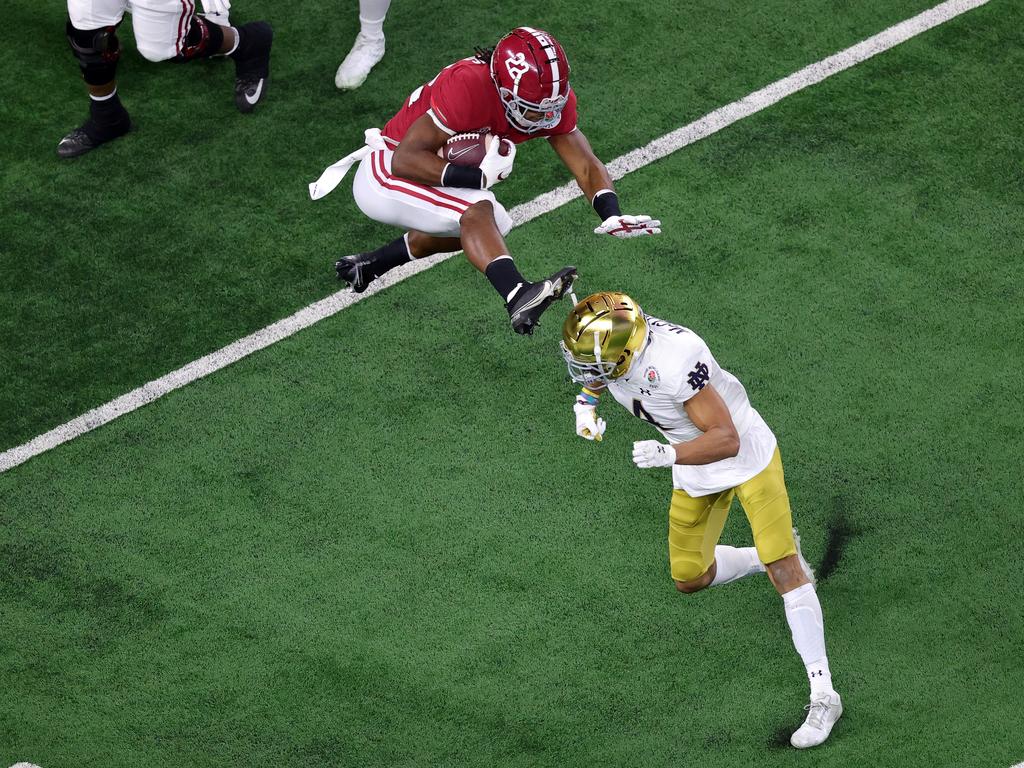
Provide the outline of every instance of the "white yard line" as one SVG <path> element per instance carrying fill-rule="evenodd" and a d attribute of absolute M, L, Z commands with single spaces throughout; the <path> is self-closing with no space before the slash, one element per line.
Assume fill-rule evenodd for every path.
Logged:
<path fill-rule="evenodd" d="M 366 292 L 357 295 L 346 289 L 306 307 L 292 315 L 113 400 L 0 455 L 0 473 L 113 420 L 339 312 L 357 302 L 449 258 L 451 253 L 409 263 L 376 280 Z M 607 164 L 612 177 L 618 179 L 772 105 L 784 98 L 849 68 L 974 8 L 986 4 L 989 0 L 948 0 L 836 54 L 804 68 L 616 159 Z M 581 196 L 578 186 L 573 182 L 541 195 L 513 209 L 511 215 L 516 226 L 524 224 Z"/>

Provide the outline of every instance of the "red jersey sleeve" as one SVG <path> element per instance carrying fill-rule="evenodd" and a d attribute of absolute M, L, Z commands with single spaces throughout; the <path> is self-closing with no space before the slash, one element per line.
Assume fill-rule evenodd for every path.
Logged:
<path fill-rule="evenodd" d="M 443 71 L 432 86 L 430 97 L 430 112 L 435 122 L 443 129 L 452 134 L 479 130 L 489 125 L 491 117 L 484 106 L 496 100 L 488 89 L 494 90 L 486 66 L 467 61 Z"/>

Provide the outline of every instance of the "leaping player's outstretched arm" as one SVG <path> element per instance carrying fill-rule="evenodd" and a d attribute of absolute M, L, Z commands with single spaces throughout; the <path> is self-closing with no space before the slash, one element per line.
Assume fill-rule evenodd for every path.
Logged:
<path fill-rule="evenodd" d="M 592 201 L 597 192 L 604 190 L 614 191 L 612 180 L 604 165 L 594 153 L 589 142 L 583 132 L 578 129 L 569 133 L 551 136 L 548 141 L 559 157 L 575 178 L 588 200 Z"/>
<path fill-rule="evenodd" d="M 661 222 L 646 215 L 623 215 L 609 174 L 605 166 L 595 154 L 582 130 L 577 129 L 569 133 L 549 137 L 549 143 L 572 174 L 602 221 L 601 225 L 594 230 L 596 234 L 606 234 L 622 238 L 661 233 Z"/>

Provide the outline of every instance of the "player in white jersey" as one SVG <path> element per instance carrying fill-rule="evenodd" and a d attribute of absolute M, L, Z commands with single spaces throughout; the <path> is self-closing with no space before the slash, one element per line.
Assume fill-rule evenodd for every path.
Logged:
<path fill-rule="evenodd" d="M 690 593 L 765 571 L 782 598 L 794 645 L 806 667 L 811 691 L 806 722 L 790 736 L 793 747 L 804 748 L 824 743 L 843 710 L 840 696 L 833 688 L 825 647 L 822 610 L 814 588 L 813 573 L 800 553 L 775 435 L 751 404 L 740 380 L 719 366 L 702 338 L 691 330 L 644 314 L 628 295 L 602 291 L 578 302 L 563 325 L 562 351 L 573 380 L 584 385 L 575 403 L 576 433 L 588 440 L 602 440 L 606 424 L 595 414 L 600 395 L 606 391 L 635 416 L 652 424 L 668 442 L 653 440 L 634 442 L 633 459 L 639 468 L 671 467 L 674 487 L 669 515 L 669 551 L 672 576 L 679 592 Z M 755 547 L 737 548 L 718 544 L 734 495 L 739 498 L 751 526 Z"/>

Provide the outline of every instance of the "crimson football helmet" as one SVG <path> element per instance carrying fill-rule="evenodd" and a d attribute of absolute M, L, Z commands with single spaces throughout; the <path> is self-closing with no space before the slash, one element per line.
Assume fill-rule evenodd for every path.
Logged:
<path fill-rule="evenodd" d="M 543 31 L 527 27 L 518 27 L 501 39 L 493 50 L 490 60 L 490 74 L 496 86 L 510 122 L 523 132 L 531 133 L 555 127 L 558 123 L 569 96 L 569 63 L 562 47 L 554 37 Z M 539 118 L 528 117 L 526 113 L 539 113 Z"/>

